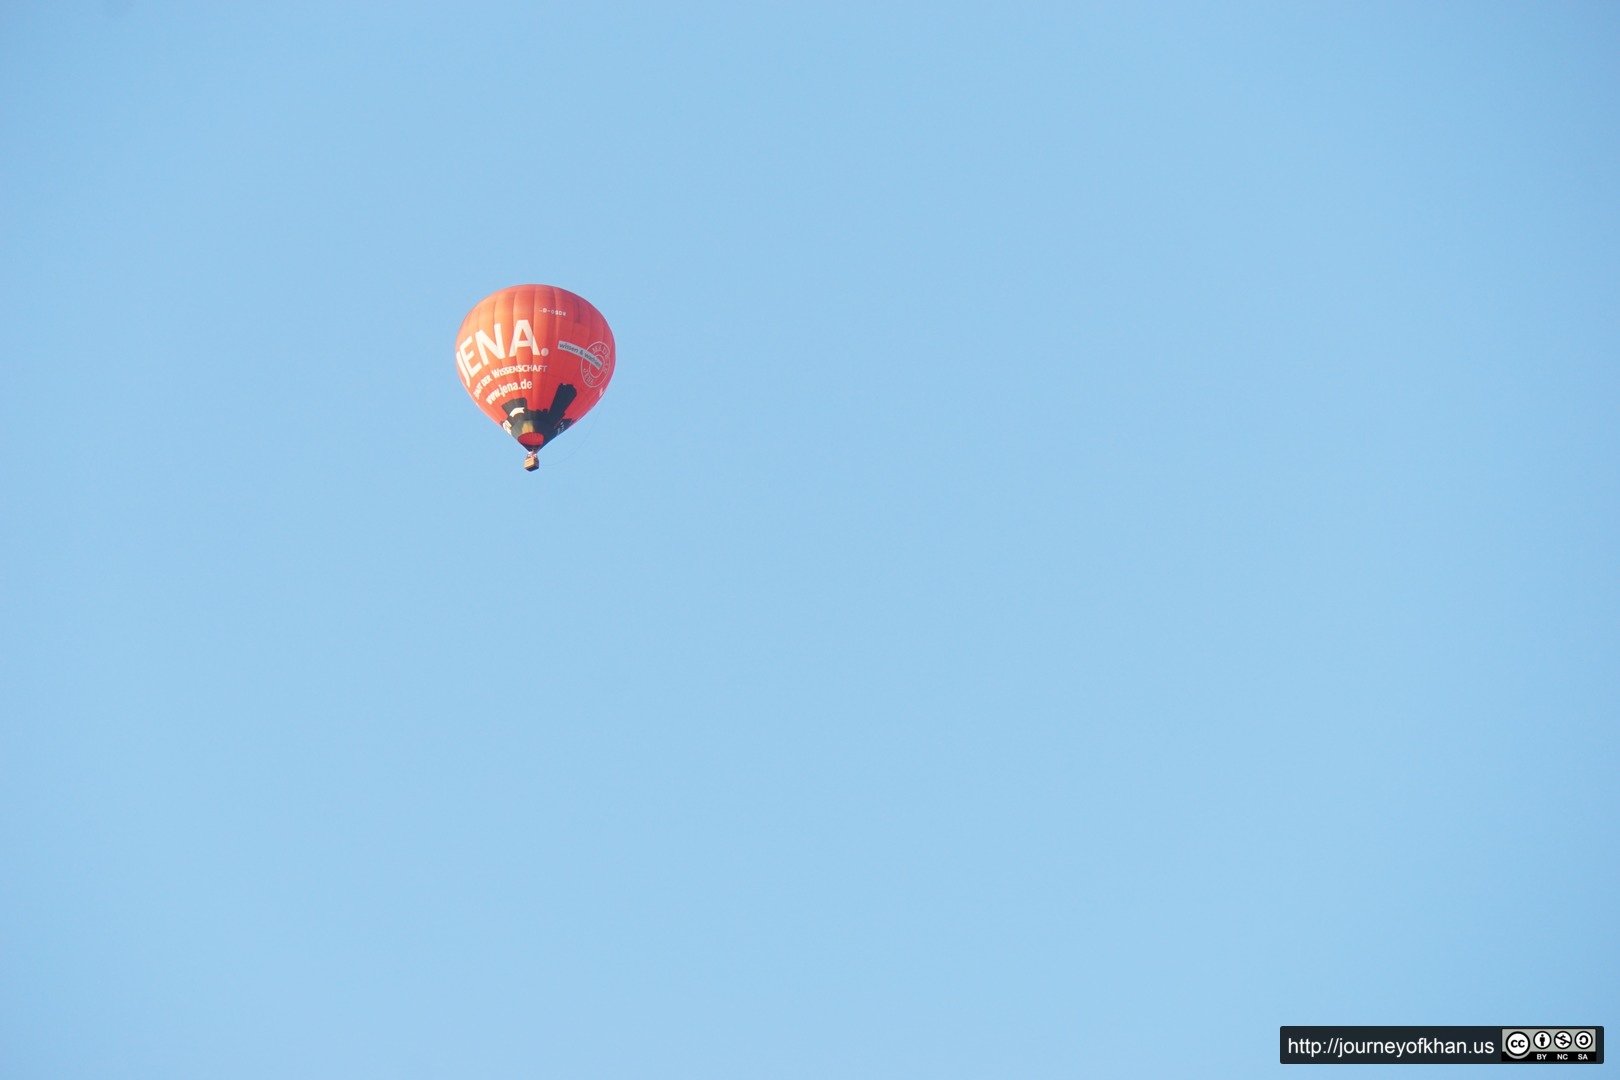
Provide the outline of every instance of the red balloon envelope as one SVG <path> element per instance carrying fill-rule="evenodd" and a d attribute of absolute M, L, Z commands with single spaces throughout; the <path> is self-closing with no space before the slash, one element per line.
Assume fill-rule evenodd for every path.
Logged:
<path fill-rule="evenodd" d="M 547 285 L 520 285 L 498 291 L 482 300 L 464 319 L 457 337 L 455 362 L 466 389 L 485 414 L 512 434 L 531 453 L 525 467 L 534 468 L 535 454 L 588 412 L 603 395 L 614 372 L 614 338 L 605 319 L 588 301 L 566 290 Z"/>

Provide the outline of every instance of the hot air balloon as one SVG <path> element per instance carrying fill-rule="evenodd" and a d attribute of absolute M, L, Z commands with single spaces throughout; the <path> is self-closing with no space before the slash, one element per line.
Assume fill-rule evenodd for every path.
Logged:
<path fill-rule="evenodd" d="M 455 356 L 458 372 L 470 396 L 484 413 L 510 433 L 528 452 L 523 468 L 533 472 L 538 466 L 538 453 L 598 403 L 614 373 L 614 338 L 605 319 L 589 302 L 567 290 L 547 285 L 520 285 L 503 289 L 481 300 L 465 318 L 458 333 Z"/>

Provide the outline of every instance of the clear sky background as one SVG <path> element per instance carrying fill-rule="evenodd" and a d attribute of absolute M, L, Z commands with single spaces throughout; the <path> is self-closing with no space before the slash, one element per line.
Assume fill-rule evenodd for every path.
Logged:
<path fill-rule="evenodd" d="M 1620 8 L 1600 3 L 953 4 L 177 5 L 12 0 L 0 18 L 0 1074 L 18 1080 L 376 1078 L 926 1078 L 1272 1074 L 1280 1023 L 1620 1023 Z M 608 316 L 620 349 L 612 391 L 528 476 L 518 447 L 468 401 L 451 358 L 457 326 L 480 297 L 522 281 L 572 288 Z"/>

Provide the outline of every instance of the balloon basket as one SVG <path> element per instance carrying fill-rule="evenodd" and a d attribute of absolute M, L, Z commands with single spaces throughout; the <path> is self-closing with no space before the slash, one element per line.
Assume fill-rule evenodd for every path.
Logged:
<path fill-rule="evenodd" d="M 532 452 L 526 456 L 522 467 L 527 471 L 535 471 L 538 467 L 538 453 Z"/>

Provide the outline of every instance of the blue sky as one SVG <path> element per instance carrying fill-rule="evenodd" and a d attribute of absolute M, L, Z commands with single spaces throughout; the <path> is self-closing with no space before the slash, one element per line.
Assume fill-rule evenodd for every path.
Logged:
<path fill-rule="evenodd" d="M 0 555 L 0 1072 L 34 1078 L 911 1077 L 1271 1074 L 1279 1024 L 1616 1023 L 1620 964 L 1620 470 L 1620 13 L 1607 3 L 1219 5 L 172 5 L 19 2 L 0 12 Z M 620 350 L 612 392 L 527 475 L 516 446 L 466 399 L 451 359 L 456 327 L 481 296 L 520 281 L 574 289 L 608 316 Z"/>

